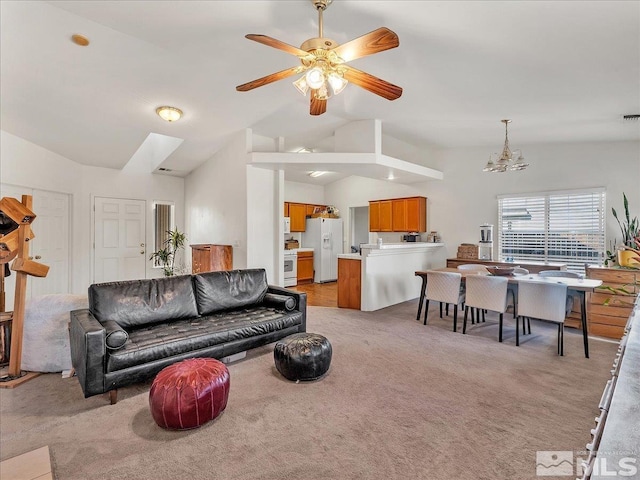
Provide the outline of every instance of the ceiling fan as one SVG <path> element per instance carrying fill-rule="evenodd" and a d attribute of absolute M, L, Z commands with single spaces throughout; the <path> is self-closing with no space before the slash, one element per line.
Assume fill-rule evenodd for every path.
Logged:
<path fill-rule="evenodd" d="M 347 65 L 352 60 L 397 47 L 399 43 L 398 36 L 388 28 L 382 27 L 341 45 L 323 35 L 323 12 L 334 0 L 310 0 L 318 12 L 319 18 L 319 37 L 308 39 L 298 48 L 265 35 L 247 34 L 246 38 L 286 52 L 300 58 L 301 65 L 277 72 L 235 87 L 239 91 L 247 91 L 304 72 L 307 73 L 294 82 L 294 86 L 304 95 L 310 90 L 310 115 L 320 115 L 326 112 L 327 99 L 333 94 L 338 94 L 351 82 L 373 93 L 389 100 L 394 100 L 402 96 L 402 88 L 376 77 Z"/>

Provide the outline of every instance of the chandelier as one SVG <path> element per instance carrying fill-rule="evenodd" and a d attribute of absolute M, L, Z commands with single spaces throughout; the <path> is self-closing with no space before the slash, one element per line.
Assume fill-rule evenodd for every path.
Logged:
<path fill-rule="evenodd" d="M 497 153 L 490 155 L 489 159 L 483 171 L 488 172 L 500 172 L 524 170 L 530 165 L 525 162 L 521 150 L 517 149 L 512 151 L 509 146 L 508 133 L 508 124 L 512 121 L 508 119 L 504 119 L 500 121 L 505 124 L 505 143 L 500 157 L 494 162 L 494 155 L 497 159 Z M 517 153 L 517 158 L 514 159 Z"/>

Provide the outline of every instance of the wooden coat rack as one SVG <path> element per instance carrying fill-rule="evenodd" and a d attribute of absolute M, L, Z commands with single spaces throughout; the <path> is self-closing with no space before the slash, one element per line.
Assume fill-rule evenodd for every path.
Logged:
<path fill-rule="evenodd" d="M 44 277 L 48 274 L 49 266 L 30 260 L 29 255 L 29 242 L 35 237 L 30 226 L 36 217 L 32 210 L 32 204 L 33 200 L 31 195 L 23 195 L 21 202 L 11 197 L 3 197 L 0 201 L 0 212 L 3 218 L 3 231 L 8 232 L 0 235 L 0 264 L 5 264 L 12 260 L 11 270 L 16 272 L 16 281 L 9 361 L 9 373 L 0 378 L 0 387 L 12 388 L 38 375 L 38 373 L 30 372 L 23 372 L 21 368 L 23 335 L 27 282 L 27 276 Z M 0 296 L 4 312 L 4 282 L 2 280 Z"/>

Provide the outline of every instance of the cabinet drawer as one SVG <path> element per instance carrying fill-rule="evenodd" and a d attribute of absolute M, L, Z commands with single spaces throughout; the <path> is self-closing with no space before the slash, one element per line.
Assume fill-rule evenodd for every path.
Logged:
<path fill-rule="evenodd" d="M 637 274 L 636 273 L 622 270 L 609 269 L 605 270 L 595 269 L 588 269 L 588 278 L 601 280 L 606 283 L 629 284 L 635 283 Z"/>
<path fill-rule="evenodd" d="M 597 324 L 604 325 L 620 327 L 622 330 L 628 321 L 628 316 L 624 317 L 610 316 L 612 315 L 595 314 L 591 313 L 589 319 L 589 326 Z"/>
<path fill-rule="evenodd" d="M 297 254 L 298 258 L 312 258 L 314 253 L 315 252 L 302 252 L 298 251 Z"/>
<path fill-rule="evenodd" d="M 590 304 L 595 305 L 604 305 L 608 301 L 609 306 L 627 306 L 632 307 L 636 300 L 636 295 L 624 295 L 614 294 L 610 292 L 605 293 L 592 293 L 590 296 Z"/>
<path fill-rule="evenodd" d="M 589 327 L 589 333 L 594 335 L 601 336 L 609 338 L 620 339 L 624 332 L 624 328 L 622 327 L 600 324 L 590 324 Z"/>

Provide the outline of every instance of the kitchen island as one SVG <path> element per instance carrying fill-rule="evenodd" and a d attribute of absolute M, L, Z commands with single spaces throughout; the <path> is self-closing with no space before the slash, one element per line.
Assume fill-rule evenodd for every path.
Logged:
<path fill-rule="evenodd" d="M 357 293 L 354 289 L 354 283 L 353 272 L 357 271 L 353 262 L 359 262 L 360 281 L 359 306 L 361 311 L 374 311 L 409 300 L 418 298 L 420 294 L 420 281 L 415 276 L 415 270 L 425 269 L 440 268 L 444 266 L 446 261 L 446 254 L 443 243 L 407 242 L 408 243 L 366 244 L 361 245 L 361 254 L 338 254 L 338 303 L 348 308 L 357 308 L 357 302 L 353 300 Z M 349 274 L 341 277 L 341 271 Z"/>

